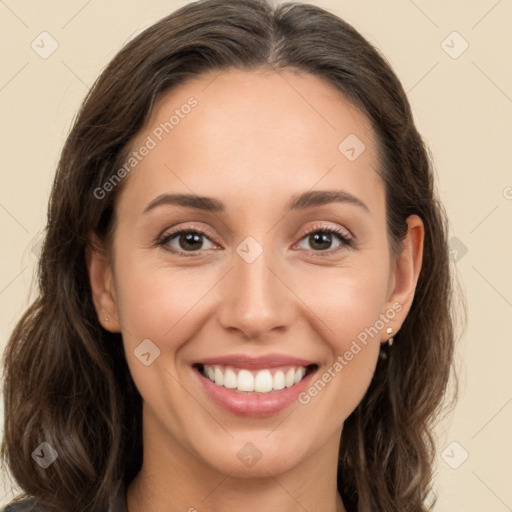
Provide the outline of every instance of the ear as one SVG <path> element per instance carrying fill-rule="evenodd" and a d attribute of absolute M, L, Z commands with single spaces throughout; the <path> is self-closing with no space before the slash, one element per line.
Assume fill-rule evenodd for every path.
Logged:
<path fill-rule="evenodd" d="M 112 267 L 102 243 L 94 233 L 90 233 L 88 238 L 89 242 L 86 249 L 86 262 L 92 294 L 93 302 L 101 325 L 107 330 L 111 332 L 120 332 L 120 327 L 117 308 L 117 301 L 114 287 L 114 283 Z"/>
<path fill-rule="evenodd" d="M 382 341 L 386 341 L 398 332 L 406 317 L 411 307 L 418 279 L 422 265 L 424 236 L 424 226 L 420 217 L 416 215 L 410 215 L 407 220 L 408 230 L 403 243 L 402 249 L 396 261 L 392 262 L 390 277 L 388 285 L 388 300 L 385 305 L 386 309 L 383 313 L 388 312 L 387 318 L 393 318 L 387 323 L 386 328 L 391 327 L 392 333 L 386 333 Z M 389 314 L 392 310 L 394 313 L 393 317 Z"/>

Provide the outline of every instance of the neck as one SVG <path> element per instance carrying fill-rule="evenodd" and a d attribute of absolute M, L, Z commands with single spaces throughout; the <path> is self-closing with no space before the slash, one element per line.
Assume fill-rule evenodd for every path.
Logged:
<path fill-rule="evenodd" d="M 337 492 L 332 493 L 329 497 L 314 495 L 305 490 L 290 492 L 283 484 L 279 477 L 270 477 L 268 482 L 260 482 L 256 485 L 244 483 L 237 479 L 228 476 L 219 481 L 211 481 L 208 491 L 204 485 L 201 490 L 202 494 L 192 497 L 188 492 L 181 494 L 180 489 L 181 481 L 178 485 L 174 482 L 168 485 L 162 490 L 146 477 L 142 469 L 139 474 L 130 484 L 127 491 L 127 504 L 128 512 L 167 512 L 177 510 L 192 512 L 231 512 L 235 510 L 243 510 L 247 512 L 300 512 L 318 510 L 325 512 L 346 512 L 341 497 Z"/>

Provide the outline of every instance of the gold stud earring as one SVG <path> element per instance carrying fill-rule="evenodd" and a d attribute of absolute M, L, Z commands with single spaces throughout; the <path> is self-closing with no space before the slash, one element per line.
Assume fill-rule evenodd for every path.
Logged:
<path fill-rule="evenodd" d="M 105 322 L 109 322 L 109 318 L 107 316 L 105 319 Z"/>

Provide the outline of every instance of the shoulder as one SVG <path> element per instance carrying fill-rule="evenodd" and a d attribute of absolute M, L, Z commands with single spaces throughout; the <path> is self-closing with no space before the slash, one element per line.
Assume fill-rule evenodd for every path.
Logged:
<path fill-rule="evenodd" d="M 23 500 L 10 504 L 1 509 L 0 512 L 44 512 L 36 503 L 33 499 L 23 499 Z"/>

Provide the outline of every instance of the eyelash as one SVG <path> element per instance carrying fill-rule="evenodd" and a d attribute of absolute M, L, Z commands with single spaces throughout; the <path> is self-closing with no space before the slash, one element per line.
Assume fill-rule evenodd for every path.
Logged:
<path fill-rule="evenodd" d="M 321 226 L 314 226 L 304 234 L 299 241 L 299 242 L 311 235 L 315 233 L 328 233 L 336 235 L 342 243 L 340 247 L 323 251 L 306 250 L 315 254 L 317 257 L 327 257 L 339 251 L 344 246 L 347 248 L 354 248 L 355 244 L 354 239 L 341 229 L 337 228 Z M 184 233 L 193 233 L 208 238 L 210 238 L 206 232 L 201 229 L 191 228 L 182 228 L 169 232 L 165 233 L 157 239 L 155 245 L 161 247 L 165 250 L 180 257 L 192 257 L 203 251 L 191 251 L 187 252 L 179 251 L 167 247 L 169 241 Z"/>

